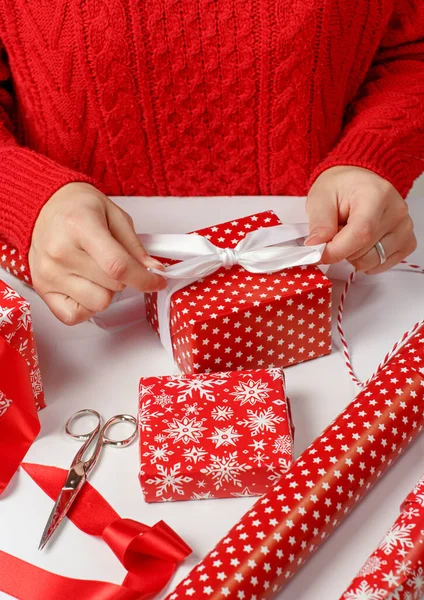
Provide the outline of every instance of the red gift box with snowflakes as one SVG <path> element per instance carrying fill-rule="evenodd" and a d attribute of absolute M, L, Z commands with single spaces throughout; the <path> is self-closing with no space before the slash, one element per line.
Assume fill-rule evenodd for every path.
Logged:
<path fill-rule="evenodd" d="M 406 498 L 401 508 L 401 514 L 383 538 L 374 552 L 369 557 L 347 590 L 341 596 L 340 600 L 421 600 L 424 596 L 424 475 L 414 489 Z"/>
<path fill-rule="evenodd" d="M 32 320 L 29 303 L 23 298 L 13 289 L 0 280 L 0 336 L 23 357 L 28 367 L 28 377 L 30 378 L 34 400 L 37 409 L 41 409 L 45 406 L 44 397 L 38 361 L 38 357 L 33 333 Z M 5 413 L 11 402 L 5 397 L 4 393 L 0 389 L 0 416 Z"/>
<path fill-rule="evenodd" d="M 207 373 L 225 370 L 284 367 L 331 353 L 331 283 L 318 267 L 309 265 L 289 268 L 277 273 L 256 274 L 248 272 L 238 264 L 229 268 L 225 268 L 174 293 L 171 300 L 170 323 L 174 359 L 182 373 Z M 280 225 L 281 221 L 272 210 L 193 232 L 203 236 L 220 248 L 234 248 L 247 233 L 262 228 Z M 158 333 L 157 294 L 146 294 L 147 319 Z M 169 265 L 177 262 L 168 260 L 165 264 Z"/>
<path fill-rule="evenodd" d="M 280 368 L 207 374 L 178 375 L 141 378 L 139 389 L 140 472 L 139 477 L 145 501 L 150 502 L 261 495 L 291 466 L 293 458 L 292 424 L 284 387 L 284 374 Z"/>

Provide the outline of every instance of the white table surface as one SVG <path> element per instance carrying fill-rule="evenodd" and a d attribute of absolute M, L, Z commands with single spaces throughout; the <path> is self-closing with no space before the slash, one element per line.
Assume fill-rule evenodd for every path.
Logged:
<path fill-rule="evenodd" d="M 111 334 L 87 323 L 70 329 L 56 321 L 36 294 L 3 271 L 0 276 L 32 302 L 31 304 L 48 407 L 40 413 L 42 432 L 27 454 L 26 461 L 68 468 L 78 445 L 64 434 L 64 422 L 73 411 L 91 406 L 107 417 L 118 412 L 137 413 L 137 382 L 141 376 L 177 373 L 176 369 L 146 322 L 125 331 Z M 397 515 L 400 503 L 424 470 L 424 440 L 422 436 L 407 452 L 279 595 L 280 600 L 337 600 Z M 54 572 L 71 577 L 122 582 L 125 571 L 103 541 L 87 536 L 67 521 L 54 541 L 42 552 L 36 551 L 40 536 L 53 503 L 24 472 L 18 471 L 0 501 L 0 549 Z M 212 548 L 255 500 L 250 498 L 149 504 L 144 503 L 138 481 L 138 443 L 122 450 L 106 449 L 100 463 L 91 476 L 91 481 L 120 515 L 151 524 L 162 518 L 179 533 L 195 550 L 160 597 L 164 597 L 198 560 Z M 352 290 L 346 307 L 345 328 L 353 348 L 354 362 L 360 375 L 366 377 L 401 334 L 423 315 L 424 277 L 411 273 L 393 271 L 377 277 L 361 277 Z M 161 199 L 120 198 L 115 200 L 133 216 L 139 232 L 182 232 L 273 208 L 285 222 L 305 220 L 303 199 L 270 197 L 245 198 Z M 345 368 L 338 338 L 334 331 L 332 355 L 288 368 L 286 374 L 296 431 L 295 450 L 297 456 L 358 393 Z M 424 182 L 421 178 L 409 198 L 418 238 L 424 239 Z M 424 265 L 423 244 L 410 259 Z M 334 305 L 338 303 L 342 282 L 334 281 Z"/>

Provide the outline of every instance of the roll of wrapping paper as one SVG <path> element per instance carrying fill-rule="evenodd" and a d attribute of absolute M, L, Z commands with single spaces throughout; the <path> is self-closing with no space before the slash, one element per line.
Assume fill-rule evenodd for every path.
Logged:
<path fill-rule="evenodd" d="M 424 327 L 421 326 L 409 340 L 362 390 L 353 401 L 307 449 L 282 477 L 230 531 L 224 539 L 190 573 L 166 599 L 179 600 L 190 598 L 216 600 L 225 599 L 262 600 L 273 598 L 337 526 L 360 501 L 366 493 L 413 441 L 424 427 Z"/>
<path fill-rule="evenodd" d="M 368 598 L 380 600 L 420 600 L 424 595 L 424 475 L 414 489 L 406 498 L 401 508 L 401 514 L 384 537 L 378 547 L 368 559 L 347 590 L 341 596 L 340 600 L 357 600 L 363 598 Z"/>

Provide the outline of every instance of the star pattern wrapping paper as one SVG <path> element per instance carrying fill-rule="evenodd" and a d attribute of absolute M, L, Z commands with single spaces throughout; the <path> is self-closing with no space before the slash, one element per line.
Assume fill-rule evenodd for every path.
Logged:
<path fill-rule="evenodd" d="M 28 267 L 22 256 L 19 254 L 18 250 L 7 244 L 0 242 L 0 267 L 17 277 L 27 284 L 32 284 Z"/>
<path fill-rule="evenodd" d="M 414 489 L 406 498 L 401 508 L 401 514 L 381 541 L 378 547 L 366 562 L 347 590 L 341 596 L 340 600 L 421 600 L 424 596 L 424 475 Z"/>
<path fill-rule="evenodd" d="M 31 313 L 29 303 L 10 287 L 0 280 L 0 336 L 11 346 L 16 349 L 25 360 L 28 366 L 29 377 L 30 377 L 34 399 L 37 409 L 41 409 L 45 406 L 43 390 L 33 330 Z M 0 416 L 5 413 L 11 402 L 0 389 Z"/>
<path fill-rule="evenodd" d="M 166 376 L 142 378 L 139 387 L 140 472 L 139 477 L 145 500 L 149 502 L 261 495 L 291 466 L 293 459 L 292 424 L 284 387 L 284 374 L 280 368 L 237 372 Z"/>
<path fill-rule="evenodd" d="M 284 367 L 331 353 L 331 283 L 316 266 L 295 267 L 273 274 L 252 274 L 237 265 L 230 268 L 225 268 L 174 293 L 171 302 L 170 326 L 175 361 L 183 373 L 206 373 L 231 370 L 242 370 L 269 367 Z M 261 213 L 197 231 L 217 246 L 232 248 L 250 231 L 282 224 L 273 211 Z M 146 294 L 146 316 L 157 333 L 158 329 L 156 294 Z M 175 264 L 174 260 L 163 264 Z"/>
<path fill-rule="evenodd" d="M 347 407 L 301 455 L 287 472 L 244 516 L 216 546 L 167 597 L 167 600 L 210 599 L 262 600 L 273 598 L 363 497 L 424 428 L 424 332 L 422 327 L 387 365 L 356 397 Z"/>

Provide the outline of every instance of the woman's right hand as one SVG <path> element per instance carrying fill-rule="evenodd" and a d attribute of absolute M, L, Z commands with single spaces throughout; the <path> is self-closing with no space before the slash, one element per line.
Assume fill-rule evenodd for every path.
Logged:
<path fill-rule="evenodd" d="M 67 325 L 73 325 L 87 320 L 97 312 L 104 311 L 110 305 L 114 292 L 121 291 L 128 285 L 142 292 L 153 292 L 166 288 L 165 279 L 148 271 L 148 267 L 164 268 L 161 264 L 148 255 L 136 235 L 131 217 L 93 186 L 85 183 L 70 183 L 59 189 L 42 208 L 34 227 L 29 255 L 29 263 L 33 286 L 57 318 Z"/>

